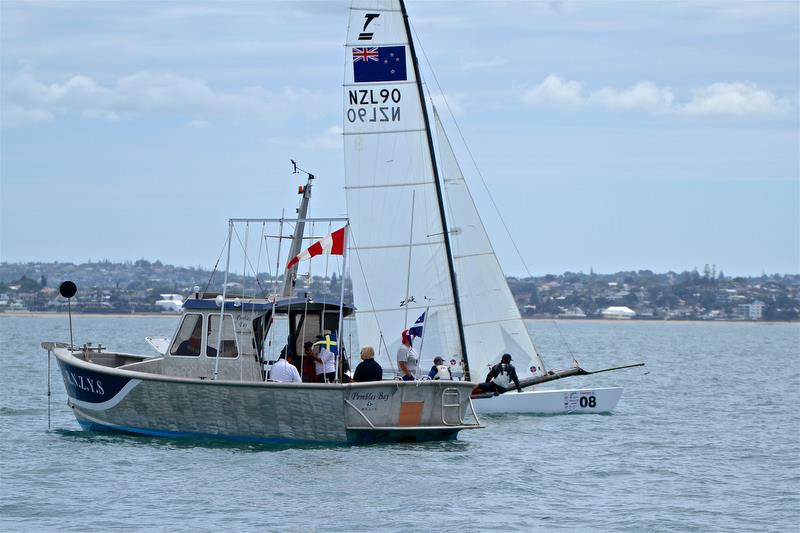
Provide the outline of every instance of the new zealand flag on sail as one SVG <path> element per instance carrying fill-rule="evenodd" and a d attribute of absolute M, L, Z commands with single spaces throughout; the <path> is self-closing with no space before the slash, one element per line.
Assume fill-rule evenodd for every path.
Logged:
<path fill-rule="evenodd" d="M 372 82 L 403 81 L 407 79 L 405 46 L 388 46 L 390 47 L 353 48 L 353 59 L 354 79 L 355 83 Z"/>

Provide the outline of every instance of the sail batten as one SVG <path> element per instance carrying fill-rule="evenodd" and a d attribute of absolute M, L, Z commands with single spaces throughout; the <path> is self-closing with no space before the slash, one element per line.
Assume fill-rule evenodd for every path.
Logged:
<path fill-rule="evenodd" d="M 430 183 L 426 181 L 417 181 L 419 182 L 399 183 L 394 183 L 375 185 L 367 185 L 349 186 L 345 186 L 345 190 L 356 189 L 378 189 L 382 188 L 405 187 L 413 187 L 421 185 L 426 185 Z"/>
<path fill-rule="evenodd" d="M 375 250 L 382 249 L 386 250 L 400 248 L 409 248 L 432 246 L 437 246 L 443 244 L 443 241 L 435 241 L 437 242 L 421 243 L 414 243 L 398 245 L 377 245 L 369 247 L 357 247 L 351 246 L 350 249 L 353 250 Z"/>

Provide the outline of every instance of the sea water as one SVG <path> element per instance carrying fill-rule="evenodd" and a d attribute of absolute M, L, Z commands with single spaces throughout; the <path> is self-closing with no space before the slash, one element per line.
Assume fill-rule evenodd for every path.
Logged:
<path fill-rule="evenodd" d="M 53 361 L 51 426 L 48 430 L 47 357 L 39 342 L 69 340 L 67 317 L 0 317 L 2 376 L 0 383 L 0 528 L 4 531 L 214 530 L 323 531 L 491 531 L 798 531 L 800 521 L 800 324 L 549 321 L 529 322 L 529 328 L 549 367 L 568 367 L 574 357 L 588 369 L 645 361 L 646 367 L 566 380 L 553 386 L 625 386 L 625 392 L 616 410 L 610 415 L 484 416 L 485 429 L 462 432 L 457 441 L 420 444 L 282 447 L 140 437 L 82 432 L 66 404 L 64 387 Z M 144 335 L 171 335 L 176 317 L 90 317 L 74 316 L 75 343 L 90 341 L 127 351 L 149 354 Z"/>

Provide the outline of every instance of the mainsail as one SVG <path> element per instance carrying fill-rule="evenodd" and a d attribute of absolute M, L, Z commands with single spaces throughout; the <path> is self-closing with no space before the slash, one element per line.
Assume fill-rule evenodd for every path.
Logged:
<path fill-rule="evenodd" d="M 437 355 L 461 362 L 464 354 L 452 260 L 444 228 L 443 201 L 438 189 L 431 137 L 404 10 L 400 0 L 354 0 L 351 7 L 346 48 L 344 87 L 344 136 L 346 199 L 350 221 L 351 272 L 360 344 L 370 344 L 393 361 L 404 329 L 408 327 L 427 309 L 422 368 Z"/>
<path fill-rule="evenodd" d="M 520 376 L 527 375 L 531 366 L 535 366 L 539 374 L 544 370 L 542 361 L 531 340 L 487 234 L 438 114 L 434 107 L 435 123 L 438 141 L 440 172 L 445 188 L 452 249 L 460 294 L 460 302 L 472 380 L 483 379 L 491 365 L 498 362 L 503 353 L 510 353 Z"/>

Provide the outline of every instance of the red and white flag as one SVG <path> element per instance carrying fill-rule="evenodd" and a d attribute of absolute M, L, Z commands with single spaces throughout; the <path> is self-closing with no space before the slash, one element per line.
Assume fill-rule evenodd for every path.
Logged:
<path fill-rule="evenodd" d="M 323 239 L 315 243 L 307 249 L 291 259 L 288 263 L 286 269 L 290 268 L 301 261 L 307 260 L 315 256 L 323 254 L 338 255 L 343 255 L 345 246 L 345 228 L 343 227 L 329 235 Z"/>

